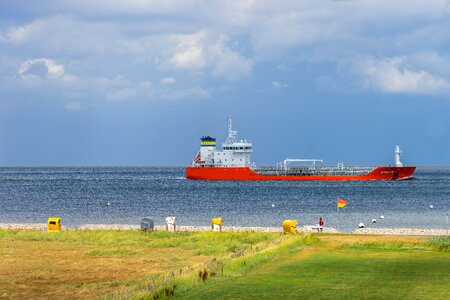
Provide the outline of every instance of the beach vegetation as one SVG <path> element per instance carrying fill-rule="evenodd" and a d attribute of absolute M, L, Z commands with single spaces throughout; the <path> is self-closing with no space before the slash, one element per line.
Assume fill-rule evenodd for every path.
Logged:
<path fill-rule="evenodd" d="M 449 252 L 450 250 L 450 237 L 448 236 L 443 236 L 441 237 L 437 237 L 429 239 L 426 244 L 427 246 L 437 250 L 445 252 Z"/>
<path fill-rule="evenodd" d="M 374 242 L 357 242 L 345 243 L 340 247 L 350 249 L 363 249 L 386 250 L 426 250 L 430 249 L 426 246 L 426 241 L 417 242 L 413 241 L 409 242 L 399 241 L 387 241 L 383 242 L 378 241 Z"/>
<path fill-rule="evenodd" d="M 427 250 L 450 251 L 450 238 L 445 236 L 440 237 L 436 237 L 425 239 L 419 239 L 411 241 L 385 241 L 363 242 L 357 242 L 345 243 L 341 246 L 342 248 L 365 249 L 390 250 Z"/>

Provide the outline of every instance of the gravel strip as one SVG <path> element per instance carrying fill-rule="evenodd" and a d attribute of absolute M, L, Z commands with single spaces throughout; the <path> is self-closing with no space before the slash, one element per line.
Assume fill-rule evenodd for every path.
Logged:
<path fill-rule="evenodd" d="M 116 224 L 86 224 L 78 227 L 75 229 L 82 230 L 136 230 L 140 229 L 140 225 L 134 225 Z"/>
<path fill-rule="evenodd" d="M 140 230 L 140 225 L 115 224 L 86 224 L 73 228 L 62 227 L 62 230 Z M 281 227 L 251 227 L 229 226 L 222 226 L 222 232 L 281 232 Z M 0 229 L 23 230 L 36 230 L 47 231 L 47 224 L 43 223 L 35 224 L 12 224 L 0 223 Z M 179 231 L 188 232 L 211 231 L 211 226 L 177 226 L 175 230 Z M 299 227 L 298 232 L 315 232 L 317 231 L 307 226 L 305 227 Z M 333 233 L 339 232 L 333 228 L 324 227 L 322 232 Z M 153 227 L 155 231 L 165 231 L 167 227 L 158 225 Z"/>
<path fill-rule="evenodd" d="M 22 230 L 47 230 L 47 225 L 46 223 L 28 224 L 16 224 L 0 223 L 0 229 Z"/>
<path fill-rule="evenodd" d="M 415 235 L 434 236 L 438 236 L 447 235 L 447 229 L 423 229 L 401 228 L 358 228 L 351 233 L 358 234 L 364 234 L 387 235 Z"/>
<path fill-rule="evenodd" d="M 358 228 L 351 233 L 356 234 L 393 235 L 412 235 L 435 236 L 442 236 L 447 235 L 447 229 L 424 229 L 402 228 Z M 62 230 L 139 230 L 141 226 L 137 225 L 117 224 L 86 224 L 74 228 L 62 227 Z M 281 232 L 281 227 L 251 227 L 229 226 L 222 226 L 222 232 Z M 17 223 L 0 223 L 0 229 L 21 230 L 36 230 L 47 231 L 47 223 L 24 224 Z M 211 231 L 211 226 L 176 226 L 177 231 L 188 232 Z M 298 227 L 298 232 L 317 232 L 316 228 L 309 226 Z M 334 228 L 324 227 L 322 233 L 340 233 Z M 167 227 L 158 225 L 154 227 L 154 231 L 165 231 Z"/>

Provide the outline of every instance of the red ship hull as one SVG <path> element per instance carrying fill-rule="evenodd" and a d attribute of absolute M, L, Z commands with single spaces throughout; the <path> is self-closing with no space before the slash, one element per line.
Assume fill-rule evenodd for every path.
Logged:
<path fill-rule="evenodd" d="M 260 174 L 247 167 L 202 167 L 204 166 L 195 167 L 186 167 L 186 176 L 188 179 L 199 180 L 284 180 L 307 181 L 357 181 L 380 180 L 400 180 L 411 179 L 416 168 L 417 167 L 401 167 L 383 166 L 377 167 L 367 174 L 361 175 L 266 175 Z"/>

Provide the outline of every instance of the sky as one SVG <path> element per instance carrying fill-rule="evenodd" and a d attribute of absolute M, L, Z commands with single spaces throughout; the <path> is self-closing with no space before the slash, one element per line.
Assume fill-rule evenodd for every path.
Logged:
<path fill-rule="evenodd" d="M 450 165 L 450 2 L 442 0 L 357 0 L 304 0 L 300 1 L 230 0 L 165 0 L 102 0 L 90 1 L 42 0 L 38 1 L 2 0 L 0 4 L 0 166 L 106 165 L 179 166 L 188 165 L 197 152 L 201 135 L 212 135 L 220 141 L 226 140 L 226 120 L 230 115 L 240 138 L 251 140 L 254 148 L 252 159 L 257 165 L 276 164 L 287 157 L 324 159 L 325 164 L 334 165 L 340 160 L 349 165 L 393 165 L 395 144 L 400 144 L 403 150 L 403 162 L 407 165 Z"/>

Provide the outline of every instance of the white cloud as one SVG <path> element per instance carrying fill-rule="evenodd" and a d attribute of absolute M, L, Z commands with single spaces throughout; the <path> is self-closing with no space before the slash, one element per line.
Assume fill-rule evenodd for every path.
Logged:
<path fill-rule="evenodd" d="M 176 47 L 176 51 L 172 58 L 171 57 L 170 62 L 175 68 L 182 69 L 198 69 L 203 68 L 206 64 L 206 59 L 204 51 L 204 45 L 206 37 L 206 32 L 198 32 L 194 34 L 184 35 L 178 35 L 173 37 L 178 40 L 178 44 Z"/>
<path fill-rule="evenodd" d="M 449 30 L 447 22 L 450 10 L 447 0 L 412 1 L 404 0 L 391 1 L 383 0 L 333 1 L 324 0 L 310 1 L 273 1 L 233 0 L 211 1 L 203 0 L 169 1 L 139 0 L 124 1 L 116 0 L 103 0 L 95 1 L 82 0 L 78 1 L 58 1 L 47 4 L 56 15 L 50 17 L 38 19 L 26 25 L 13 27 L 2 34 L 0 40 L 8 40 L 14 43 L 34 42 L 39 47 L 75 53 L 104 53 L 117 51 L 117 43 L 124 42 L 130 47 L 142 48 L 139 51 L 160 47 L 158 39 L 163 41 L 170 36 L 184 37 L 184 41 L 180 41 L 179 49 L 171 57 L 171 63 L 178 68 L 203 68 L 207 54 L 201 44 L 206 27 L 208 32 L 229 37 L 247 35 L 252 46 L 252 50 L 258 58 L 273 59 L 289 51 L 295 50 L 309 56 L 316 51 L 332 56 L 350 54 L 356 51 L 377 49 L 383 44 L 392 49 L 398 47 L 409 49 L 414 45 L 427 48 L 426 44 L 417 42 L 417 35 L 435 43 L 441 43 L 447 39 Z M 167 53 L 172 45 L 166 43 L 160 46 L 162 52 Z M 101 22 L 92 17 L 82 18 L 86 15 L 91 16 L 102 15 Z M 135 16 L 146 15 L 149 21 L 143 21 Z M 139 44 L 145 41 L 152 44 L 143 48 Z M 116 16 L 121 16 L 119 24 Z"/>
<path fill-rule="evenodd" d="M 16 76 L 10 83 L 15 86 L 15 89 L 24 91 L 28 88 L 34 89 L 35 91 L 39 88 L 42 94 L 54 93 L 58 93 L 67 98 L 87 98 L 92 97 L 103 98 L 112 101 L 125 101 L 137 95 L 138 91 L 147 94 L 149 88 L 144 82 L 139 86 L 137 86 L 121 75 L 111 78 L 99 76 L 93 77 L 82 77 L 67 73 L 63 64 L 59 64 L 54 60 L 47 58 L 40 58 L 36 59 L 29 59 L 20 64 Z M 65 108 L 71 110 L 78 110 L 81 106 L 81 102 L 76 101 L 65 104 Z"/>
<path fill-rule="evenodd" d="M 167 77 L 163 78 L 159 81 L 163 84 L 172 84 L 176 83 L 176 79 L 172 77 Z"/>
<path fill-rule="evenodd" d="M 83 103 L 93 98 L 105 100 L 113 102 L 125 102 L 134 99 L 171 99 L 175 100 L 184 99 L 206 99 L 211 97 L 208 91 L 199 86 L 195 86 L 182 89 L 171 87 L 168 91 L 166 85 L 174 85 L 178 82 L 172 77 L 166 77 L 161 79 L 159 89 L 155 88 L 150 81 L 145 81 L 139 82 L 133 81 L 122 75 L 120 75 L 110 78 L 102 76 L 92 77 L 81 77 L 66 72 L 64 65 L 58 63 L 54 60 L 48 58 L 28 59 L 19 65 L 17 72 L 17 76 L 9 78 L 7 81 L 1 82 L 0 88 L 7 86 L 11 89 L 17 92 L 26 92 L 27 89 L 32 89 L 42 94 L 62 95 L 67 99 L 78 99 L 63 105 L 67 110 L 78 110 L 84 107 Z"/>
<path fill-rule="evenodd" d="M 75 19 L 71 17 L 56 15 L 57 16 L 45 17 L 20 26 L 11 27 L 7 29 L 1 40 L 9 46 L 28 48 L 32 49 L 34 54 L 45 56 L 54 54 L 63 55 L 101 55 L 107 52 L 112 52 L 113 46 L 121 33 L 117 24 L 97 21 L 83 21 Z"/>
<path fill-rule="evenodd" d="M 213 69 L 213 75 L 219 77 L 223 77 L 229 80 L 236 80 L 247 76 L 251 74 L 253 68 L 254 62 L 253 60 L 244 57 L 238 53 L 230 49 L 226 44 L 227 39 L 222 36 L 211 48 L 211 54 L 213 58 L 216 63 Z"/>
<path fill-rule="evenodd" d="M 200 30 L 193 33 L 183 34 L 149 35 L 132 39 L 126 39 L 120 40 L 117 50 L 121 55 L 134 55 L 139 63 L 143 62 L 152 64 L 163 70 L 172 69 L 182 72 L 189 72 L 184 74 L 188 76 L 195 74 L 201 76 L 194 76 L 204 78 L 211 74 L 216 77 L 230 80 L 234 80 L 249 76 L 252 72 L 254 64 L 254 60 L 246 57 L 241 54 L 238 49 L 233 49 L 229 46 L 233 41 L 225 35 L 215 33 L 203 30 Z"/>
<path fill-rule="evenodd" d="M 272 84 L 272 88 L 279 89 L 285 88 L 289 87 L 289 85 L 284 83 L 281 83 L 277 81 L 272 81 L 271 86 Z"/>
<path fill-rule="evenodd" d="M 19 27 L 14 27 L 8 30 L 8 31 L 4 37 L 1 39 L 5 42 L 10 42 L 15 44 L 19 44 L 24 42 L 25 40 L 26 42 L 27 37 L 31 35 L 35 32 L 35 27 L 31 25 L 25 25 L 27 26 Z"/>
<path fill-rule="evenodd" d="M 31 57 L 46 57 L 23 64 L 18 74 L 23 83 L 36 88 L 48 83 L 60 87 L 63 93 L 88 97 L 93 93 L 100 98 L 121 101 L 142 96 L 183 98 L 185 94 L 195 95 L 196 88 L 179 87 L 180 83 L 191 82 L 190 86 L 207 87 L 197 89 L 197 96 L 206 98 L 214 88 L 208 85 L 224 79 L 231 81 L 251 76 L 256 65 L 266 68 L 265 63 L 294 67 L 298 61 L 321 62 L 337 64 L 341 61 L 351 61 L 362 55 L 399 57 L 407 55 L 407 61 L 396 63 L 384 59 L 372 62 L 371 71 L 361 71 L 371 88 L 391 93 L 403 92 L 424 94 L 441 93 L 446 90 L 450 76 L 448 48 L 450 6 L 447 0 L 411 1 L 404 0 L 392 1 L 382 0 L 332 1 L 324 0 L 310 1 L 196 0 L 176 1 L 137 0 L 55 1 L 43 0 L 39 9 L 17 3 L 18 9 L 23 10 L 23 18 L 12 18 L 13 26 L 0 25 L 0 55 L 6 55 L 13 61 L 23 61 Z M 172 83 L 170 79 L 160 79 L 161 74 L 171 72 L 176 73 L 177 80 Z M 159 81 L 160 85 L 143 88 L 140 83 L 147 80 Z M 163 87 L 170 83 L 176 92 L 166 93 Z M 81 61 L 85 68 L 69 65 L 72 60 Z M 285 83 L 273 81 L 272 88 L 284 88 Z M 133 74 L 129 79 L 117 78 L 115 74 Z M 261 75 L 269 82 L 272 75 Z M 323 79 L 335 74 L 320 74 Z"/>
<path fill-rule="evenodd" d="M 24 85 L 24 87 L 33 88 L 39 88 L 45 83 L 49 81 L 58 81 L 62 84 L 70 84 L 73 79 L 72 76 L 65 74 L 65 69 L 63 64 L 57 64 L 54 60 L 46 58 L 39 58 L 37 59 L 30 59 L 25 61 L 21 63 L 17 70 L 16 77 L 15 75 L 16 80 Z M 10 80 L 9 78 L 4 80 Z"/>
<path fill-rule="evenodd" d="M 174 100 L 191 99 L 206 99 L 210 98 L 210 95 L 208 91 L 198 86 L 197 86 L 185 89 L 176 91 L 172 91 L 165 93 L 164 93 L 160 96 L 164 99 Z"/>
<path fill-rule="evenodd" d="M 253 50 L 259 59 L 269 60 L 282 57 L 293 52 L 307 59 L 318 56 L 322 59 L 336 58 L 338 56 L 351 56 L 357 53 L 372 51 L 405 49 L 409 50 L 413 47 L 426 49 L 429 45 L 419 42 L 418 35 L 433 43 L 442 45 L 449 32 L 447 20 L 450 14 L 450 7 L 447 0 L 415 1 L 402 0 L 392 1 L 367 0 L 349 1 L 338 1 L 318 0 L 316 1 L 258 1 L 254 3 L 248 23 L 247 28 L 249 32 Z M 425 27 L 427 31 L 423 34 Z"/>
<path fill-rule="evenodd" d="M 182 69 L 199 69 L 205 67 L 205 59 L 203 49 L 197 46 L 193 45 L 181 51 L 176 53 L 170 61 L 174 66 L 175 68 Z"/>
<path fill-rule="evenodd" d="M 432 70 L 437 74 L 444 77 L 450 77 L 450 55 L 447 53 L 443 54 L 439 54 L 434 51 L 425 51 L 423 52 L 418 52 L 408 57 L 408 62 L 413 64 L 416 68 L 422 68 L 428 70 Z"/>
<path fill-rule="evenodd" d="M 446 93 L 450 91 L 450 84 L 446 79 L 432 74 L 425 70 L 414 70 L 409 67 L 407 57 L 395 57 L 391 58 L 387 58 L 376 61 L 372 59 L 368 59 L 360 63 L 358 67 L 361 72 L 366 76 L 366 83 L 369 87 L 389 93 L 406 93 L 429 94 L 433 94 Z"/>
<path fill-rule="evenodd" d="M 254 63 L 252 59 L 245 58 L 237 52 L 232 50 L 226 43 L 230 40 L 222 35 L 217 37 L 204 31 L 201 31 L 194 34 L 173 36 L 173 38 L 179 40 L 173 56 L 169 62 L 177 69 L 182 69 L 195 70 L 208 68 L 212 68 L 212 74 L 217 77 L 221 77 L 230 80 L 236 80 L 251 74 Z"/>
<path fill-rule="evenodd" d="M 49 77 L 58 77 L 65 73 L 64 72 L 65 70 L 63 65 L 62 64 L 58 64 L 54 61 L 50 59 L 44 58 L 41 58 L 37 59 L 31 59 L 24 62 L 20 67 L 18 71 L 19 76 L 24 76 L 28 74 L 33 74 L 32 70 L 33 66 L 43 66 L 45 69 L 45 75 Z M 37 75 L 41 75 L 39 74 L 34 74 Z"/>

